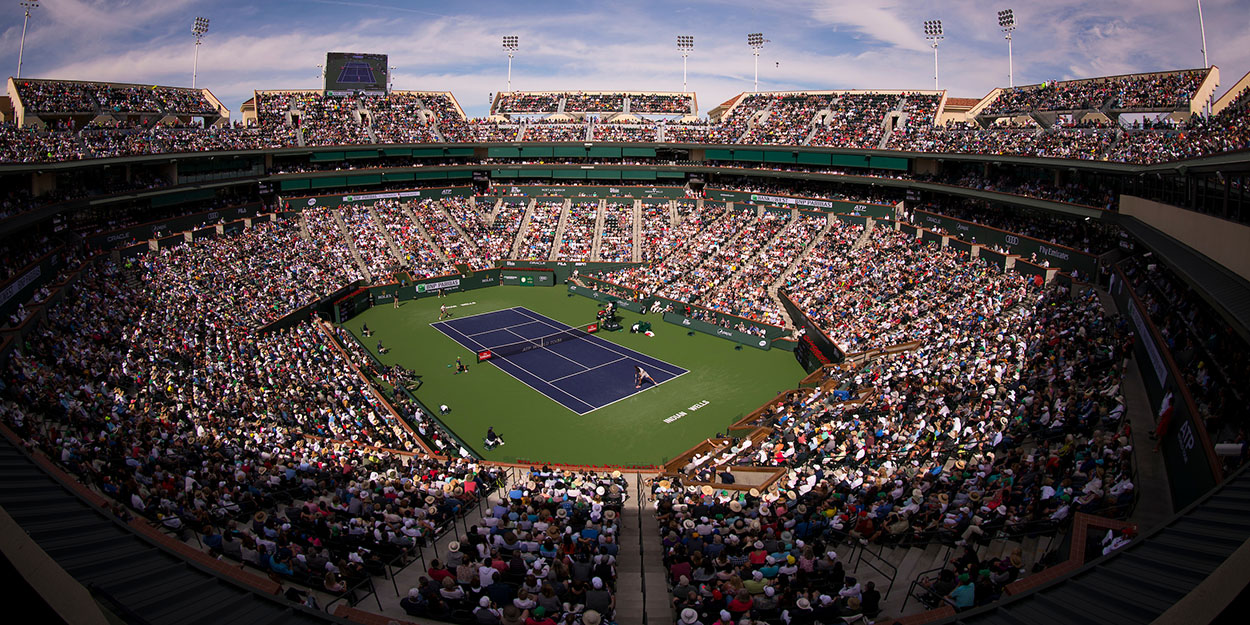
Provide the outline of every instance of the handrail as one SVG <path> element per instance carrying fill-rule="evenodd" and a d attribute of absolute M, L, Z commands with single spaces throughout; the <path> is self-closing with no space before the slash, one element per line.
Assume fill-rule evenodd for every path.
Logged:
<path fill-rule="evenodd" d="M 331 606 L 341 601 L 346 600 L 348 605 L 353 607 L 357 605 L 369 595 L 373 595 L 378 606 L 379 611 L 383 610 L 372 579 L 373 575 L 369 575 L 354 585 L 348 587 L 334 599 L 327 603 L 323 609 L 328 614 L 333 614 L 330 609 Z M 369 591 L 363 595 L 358 597 L 354 594 L 356 590 L 368 584 Z"/>
<path fill-rule="evenodd" d="M 857 571 L 860 563 L 864 563 L 884 576 L 890 581 L 886 591 L 882 594 L 884 598 L 889 596 L 898 573 L 897 567 L 887 561 L 881 554 L 882 548 L 875 552 L 868 548 L 868 545 L 864 545 L 859 551 L 852 571 Z M 863 561 L 863 554 L 868 554 L 890 569 L 893 573 L 888 573 L 880 568 L 871 561 Z"/>
<path fill-rule="evenodd" d="M 915 577 L 910 583 L 906 596 L 903 603 L 900 607 L 900 613 L 905 612 L 906 605 L 910 599 L 914 598 L 918 600 L 923 600 L 914 594 L 916 586 L 920 584 L 920 580 L 928 576 L 939 572 L 945 569 L 945 565 L 920 572 Z"/>

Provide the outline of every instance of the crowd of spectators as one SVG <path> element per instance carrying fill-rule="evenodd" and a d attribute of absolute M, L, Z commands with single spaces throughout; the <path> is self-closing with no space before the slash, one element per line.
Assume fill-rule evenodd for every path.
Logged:
<path fill-rule="evenodd" d="M 1121 228 L 1113 224 L 1090 220 L 1066 220 L 1027 210 L 1007 210 L 977 202 L 955 201 L 938 202 L 921 204 L 917 209 L 936 213 L 1047 241 L 1095 255 L 1099 255 L 1119 246 Z"/>
<path fill-rule="evenodd" d="M 373 96 L 362 98 L 362 102 L 369 112 L 372 128 L 380 143 L 437 143 L 438 139 L 430 122 L 432 118 L 424 114 L 426 110 L 423 100 L 424 94 L 409 92 L 393 92 L 385 96 Z"/>
<path fill-rule="evenodd" d="M 483 248 L 490 258 L 502 259 L 510 256 L 529 204 L 525 199 L 504 198 L 493 220 L 486 227 Z"/>
<path fill-rule="evenodd" d="M 850 250 L 838 242 L 817 246 L 787 282 L 786 288 L 798 303 L 847 354 L 919 340 L 928 340 L 1003 312 L 1020 302 L 1028 279 L 1014 272 L 1005 273 L 979 263 L 964 262 L 959 252 L 919 243 L 915 237 L 887 228 L 877 228 Z"/>
<path fill-rule="evenodd" d="M 556 251 L 555 260 L 561 260 L 565 261 L 591 258 L 600 204 L 599 200 L 571 200 L 562 236 Z"/>
<path fill-rule="evenodd" d="M 28 338 L 27 347 L 7 362 L 0 418 L 28 442 L 115 503 L 115 510 L 144 518 L 183 539 L 195 531 L 209 552 L 336 597 L 384 570 L 385 563 L 411 561 L 414 547 L 426 543 L 499 482 L 499 471 L 457 458 L 441 459 L 416 453 L 412 431 L 371 394 L 320 322 L 305 322 L 285 330 L 258 335 L 222 316 L 221 301 L 166 289 L 157 281 L 128 282 L 126 271 L 104 259 L 86 269 L 84 277 L 61 304 L 50 308 L 48 322 Z M 139 263 L 146 267 L 160 262 L 149 256 Z"/>
<path fill-rule="evenodd" d="M 343 263 L 334 250 L 303 238 L 297 224 L 278 220 L 273 222 L 261 223 L 230 237 L 200 241 L 195 244 L 165 248 L 141 259 L 142 279 L 149 288 L 196 303 L 204 311 L 212 311 L 245 327 L 259 327 L 301 306 L 311 303 L 362 276 L 350 259 Z"/>
<path fill-rule="evenodd" d="M 449 211 L 454 206 L 463 214 L 472 198 L 442 198 L 438 200 L 429 199 L 423 200 L 413 206 L 413 213 L 431 238 L 434 245 L 443 252 L 452 264 L 465 264 L 476 270 L 486 269 L 492 266 L 489 259 L 482 257 L 474 241 L 466 239 L 458 228 Z"/>
<path fill-rule="evenodd" d="M 499 113 L 554 113 L 557 109 L 562 95 L 557 93 L 539 93 L 511 92 L 498 94 L 494 108 L 494 112 Z"/>
<path fill-rule="evenodd" d="M 598 93 L 570 92 L 564 94 L 564 112 L 581 113 L 579 112 L 599 113 L 623 111 L 626 95 L 622 93 Z"/>
<path fill-rule="evenodd" d="M 755 254 L 741 257 L 742 261 L 736 272 L 698 300 L 702 307 L 779 327 L 785 326 L 784 311 L 769 291 L 770 287 L 779 280 L 787 269 L 803 262 L 803 253 L 816 237 L 829 223 L 829 217 L 810 214 L 801 214 L 789 222 L 774 238 L 763 243 Z M 834 219 L 839 225 L 843 222 Z"/>
<path fill-rule="evenodd" d="M 657 512 L 676 613 L 687 623 L 739 618 L 808 622 L 833 617 L 877 616 L 881 593 L 853 578 L 840 561 L 837 550 L 848 541 L 866 544 L 926 544 L 933 541 L 962 546 L 1054 530 L 1078 511 L 1124 514 L 1133 501 L 1134 471 L 1119 389 L 1129 333 L 1121 322 L 1104 316 L 1096 294 L 1030 290 L 1026 304 L 1009 315 L 988 316 L 975 325 L 956 327 L 911 351 L 882 357 L 846 374 L 848 387 L 862 401 L 844 402 L 818 389 L 795 392 L 767 409 L 752 425 L 769 428 L 765 438 L 715 439 L 710 448 L 692 456 L 679 477 L 655 481 Z M 922 582 L 937 605 L 946 602 L 961 610 L 992 601 L 1006 584 L 1027 572 L 1019 550 L 1003 558 L 982 562 L 974 549 L 963 548 L 947 563 L 949 571 Z M 767 492 L 731 493 L 711 485 L 739 465 L 778 467 L 785 473 Z M 938 293 L 961 278 L 936 278 Z M 1073 334 L 1081 340 L 1055 340 Z"/>
<path fill-rule="evenodd" d="M 455 614 L 471 613 L 474 623 L 575 623 L 599 625 L 615 618 L 616 564 L 623 529 L 618 516 L 627 497 L 626 483 L 619 473 L 607 474 L 579 473 L 544 468 L 528 471 L 525 480 L 509 487 L 507 494 L 485 512 L 480 525 L 469 527 L 467 535 L 452 543 L 445 561 L 434 561 L 401 605 L 409 615 L 446 620 L 454 619 Z"/>
<path fill-rule="evenodd" d="M 1205 68 L 1179 72 L 1131 75 L 1057 82 L 1003 89 L 999 96 L 982 111 L 981 115 L 1006 115 L 1040 111 L 1065 111 L 1102 108 L 1106 104 L 1112 109 L 1131 110 L 1154 109 L 1178 109 L 1187 106 L 1208 72 Z"/>
<path fill-rule="evenodd" d="M 597 123 L 592 126 L 592 140 L 601 141 L 654 143 L 659 141 L 659 125 L 653 124 L 621 123 Z"/>
<path fill-rule="evenodd" d="M 628 95 L 630 112 L 634 114 L 694 114 L 694 99 L 693 94 L 685 93 L 632 93 Z"/>
<path fill-rule="evenodd" d="M 603 225 L 599 248 L 599 260 L 606 262 L 628 262 L 633 260 L 634 244 L 633 240 L 634 224 L 634 202 L 625 200 L 606 200 L 605 204 L 606 208 L 603 218 Z"/>
<path fill-rule="evenodd" d="M 351 247 L 343 229 L 339 225 L 338 213 L 336 207 L 322 206 L 308 208 L 301 213 L 310 239 L 324 250 L 333 263 L 343 271 L 350 274 L 359 275 L 363 269 L 356 262 L 353 256 Z"/>
<path fill-rule="evenodd" d="M 589 125 L 582 123 L 548 122 L 550 123 L 530 123 L 525 126 L 520 136 L 522 141 L 563 142 L 582 141 L 586 140 Z"/>
<path fill-rule="evenodd" d="M 531 260 L 548 260 L 551 256 L 555 241 L 555 237 L 564 207 L 564 200 L 553 198 L 541 198 L 534 203 L 525 232 L 521 234 L 521 242 L 518 248 L 518 259 Z"/>
<path fill-rule="evenodd" d="M 830 111 L 811 139 L 810 145 L 848 147 L 864 149 L 875 149 L 879 146 L 884 129 L 885 115 L 898 107 L 902 96 L 894 94 L 862 93 L 847 93 L 836 96 L 829 106 Z M 933 102 L 933 114 L 936 114 L 936 102 Z"/>
<path fill-rule="evenodd" d="M 340 206 L 338 210 L 348 235 L 362 260 L 375 281 L 384 281 L 383 278 L 392 274 L 398 266 L 398 260 L 391 254 L 389 238 L 373 217 L 371 207 L 363 203 L 351 203 Z"/>
<path fill-rule="evenodd" d="M 357 144 L 367 144 L 375 142 L 370 136 L 367 121 L 362 115 L 358 99 L 354 96 L 325 96 L 316 92 L 298 92 L 294 97 L 298 114 L 294 120 L 302 131 L 305 145 L 318 146 Z"/>
<path fill-rule="evenodd" d="M 1149 257 L 1138 256 L 1122 261 L 1119 266 L 1137 294 L 1179 368 L 1199 413 L 1198 417 L 1207 430 L 1213 442 L 1236 442 L 1245 446 L 1247 418 L 1245 386 L 1239 382 L 1250 375 L 1250 350 L 1247 345 L 1213 308 L 1169 268 Z M 1244 452 L 1235 457 L 1239 461 L 1245 458 Z"/>
<path fill-rule="evenodd" d="M 641 260 L 649 262 L 659 261 L 669 250 L 666 245 L 674 228 L 673 223 L 674 212 L 670 208 L 667 202 L 662 203 L 643 201 L 640 228 L 640 240 L 635 243 L 641 248 Z M 689 200 L 677 200 L 678 216 L 683 212 L 688 215 L 694 211 L 694 202 Z"/>
<path fill-rule="evenodd" d="M 830 96 L 821 94 L 803 94 L 783 94 L 772 99 L 767 104 L 767 115 L 759 120 L 742 136 L 740 143 L 749 144 L 778 144 L 803 145 L 815 126 L 815 117 L 818 112 L 829 107 Z M 758 105 L 752 101 L 752 110 Z M 740 115 L 735 114 L 735 119 L 741 119 Z"/>
<path fill-rule="evenodd" d="M 403 263 L 409 275 L 415 278 L 422 278 L 437 275 L 444 275 L 450 271 L 450 267 L 439 260 L 438 253 L 430 241 L 423 237 L 417 224 L 409 215 L 417 216 L 418 211 L 423 210 L 420 205 L 409 206 L 411 213 L 396 200 L 380 200 L 374 206 L 383 226 L 399 248 Z"/>

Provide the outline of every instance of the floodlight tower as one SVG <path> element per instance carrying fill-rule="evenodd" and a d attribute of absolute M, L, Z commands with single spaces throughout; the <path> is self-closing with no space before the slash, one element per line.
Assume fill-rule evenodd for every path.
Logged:
<path fill-rule="evenodd" d="M 195 39 L 195 50 L 193 66 L 193 76 L 192 87 L 195 88 L 198 71 L 198 52 L 203 36 L 208 32 L 210 19 L 203 17 L 195 17 L 191 31 Z"/>
<path fill-rule="evenodd" d="M 20 0 L 19 5 L 23 7 L 25 11 L 23 23 L 23 27 L 19 47 L 19 57 L 16 77 L 20 78 L 21 74 L 24 46 L 24 41 L 27 29 L 27 24 L 31 14 L 31 9 L 39 8 L 39 0 Z"/>
<path fill-rule="evenodd" d="M 1013 9 L 998 10 L 998 20 L 1000 28 L 1004 31 L 1006 40 L 1008 44 L 1009 60 L 1009 87 L 1014 87 L 1014 78 L 1012 48 L 1012 33 L 1016 28 L 1016 24 Z"/>
<path fill-rule="evenodd" d="M 752 49 L 752 53 L 754 57 L 754 72 L 755 76 L 754 85 L 754 91 L 758 93 L 758 62 L 760 51 L 768 40 L 764 39 L 762 33 L 751 33 L 747 35 L 748 44 Z"/>
<path fill-rule="evenodd" d="M 508 60 L 507 87 L 507 91 L 511 93 L 511 72 L 512 60 L 515 53 L 519 47 L 519 40 L 518 36 L 503 36 L 502 41 L 502 47 L 507 52 Z"/>
<path fill-rule="evenodd" d="M 931 44 L 934 51 L 934 69 L 935 90 L 939 90 L 938 75 L 938 42 L 944 39 L 943 28 L 941 20 L 927 20 L 923 22 L 924 28 L 925 38 L 931 41 Z"/>
<path fill-rule="evenodd" d="M 1199 17 L 1202 49 L 1204 67 L 1209 69 L 1210 65 L 1208 59 L 1207 46 L 1205 34 L 1205 28 L 1202 11 L 1201 0 L 1197 0 L 1198 17 Z"/>
<path fill-rule="evenodd" d="M 683 92 L 687 92 L 687 58 L 691 50 L 694 50 L 694 36 L 680 35 L 677 38 L 677 47 L 683 59 Z"/>

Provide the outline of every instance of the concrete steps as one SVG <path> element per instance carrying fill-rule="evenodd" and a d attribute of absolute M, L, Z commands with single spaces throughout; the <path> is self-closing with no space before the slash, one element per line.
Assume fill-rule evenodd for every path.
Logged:
<path fill-rule="evenodd" d="M 340 211 L 336 209 L 330 211 L 347 244 L 350 253 L 354 261 L 361 272 L 368 280 L 372 280 L 373 276 L 356 247 L 350 232 L 342 218 Z"/>
<path fill-rule="evenodd" d="M 403 254 L 387 228 L 383 224 L 383 220 L 377 211 L 374 205 L 369 205 L 367 208 L 371 218 L 387 243 L 387 248 L 396 266 L 404 266 Z"/>
<path fill-rule="evenodd" d="M 631 260 L 634 262 L 641 262 L 643 245 L 642 240 L 642 205 L 641 200 L 635 200 L 633 204 L 633 222 L 632 235 L 633 247 Z M 674 203 L 671 199 L 669 202 L 670 210 L 674 210 Z"/>
<path fill-rule="evenodd" d="M 571 200 L 565 197 L 557 228 L 554 235 L 552 247 L 548 259 L 553 261 L 557 259 L 559 253 L 560 245 L 570 217 Z"/>
<path fill-rule="evenodd" d="M 606 200 L 601 198 L 596 213 L 595 224 L 591 250 L 591 261 L 601 261 L 601 247 L 606 211 Z"/>
<path fill-rule="evenodd" d="M 413 224 L 422 240 L 429 245 L 437 255 L 440 260 L 444 262 L 449 262 L 449 260 L 439 245 L 437 245 L 422 224 L 420 220 L 412 209 L 410 204 L 405 203 L 401 205 L 404 212 Z"/>
<path fill-rule="evenodd" d="M 531 199 L 528 204 L 526 210 L 518 227 L 509 257 L 510 258 L 517 258 L 519 254 L 519 250 L 524 240 L 525 233 L 527 232 L 536 204 L 536 199 Z"/>

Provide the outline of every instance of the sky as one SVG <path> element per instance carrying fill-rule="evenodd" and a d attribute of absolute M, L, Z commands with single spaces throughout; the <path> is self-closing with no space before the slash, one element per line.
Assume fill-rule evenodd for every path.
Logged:
<path fill-rule="evenodd" d="M 767 40 L 758 58 L 759 90 L 836 89 L 931 89 L 934 85 L 933 50 L 923 35 L 923 20 L 941 19 L 946 37 L 939 43 L 939 85 L 953 96 L 979 98 L 1008 82 L 1007 44 L 997 24 L 997 10 L 1012 8 L 1019 28 L 1013 34 L 1015 84 L 1203 66 L 1197 4 L 1188 0 L 856 0 L 635 0 L 624 3 L 543 0 L 446 2 L 383 0 L 42 0 L 31 16 L 25 43 L 22 76 L 190 86 L 195 45 L 189 28 L 197 15 L 212 20 L 199 51 L 197 86 L 207 87 L 234 113 L 254 90 L 319 88 L 321 64 L 329 50 L 389 54 L 394 89 L 451 91 L 471 117 L 486 114 L 490 95 L 506 88 L 508 59 L 500 44 L 504 34 L 520 37 L 512 68 L 514 91 L 558 90 L 681 91 L 683 61 L 676 47 L 677 35 L 693 35 L 695 48 L 688 57 L 688 89 L 697 93 L 700 114 L 744 91 L 754 90 L 753 58 L 745 35 L 760 31 Z M 1202 3 L 1210 63 L 1221 69 L 1221 94 L 1250 70 L 1250 0 L 1207 0 Z M 24 14 L 17 0 L 6 0 L 0 11 L 0 58 L 15 75 Z"/>

